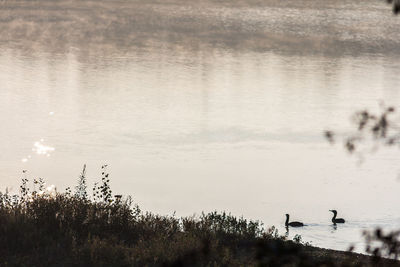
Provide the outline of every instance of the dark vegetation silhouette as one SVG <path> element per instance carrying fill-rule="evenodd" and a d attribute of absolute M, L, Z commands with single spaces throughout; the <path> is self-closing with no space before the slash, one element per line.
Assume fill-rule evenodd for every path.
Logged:
<path fill-rule="evenodd" d="M 397 14 L 400 12 L 400 0 L 386 0 L 388 3 L 393 4 L 393 11 L 396 15 Z"/>
<path fill-rule="evenodd" d="M 396 259 L 399 259 L 400 247 L 400 231 L 392 231 L 385 234 L 382 229 L 379 228 L 374 231 L 365 231 L 364 234 L 368 244 L 366 251 L 374 256 L 378 261 L 380 257 L 384 257 Z"/>
<path fill-rule="evenodd" d="M 86 191 L 86 165 L 83 169 L 74 192 L 68 187 L 65 192 L 58 192 L 54 186 L 45 187 L 43 179 L 34 180 L 32 189 L 25 170 L 19 194 L 0 193 L 0 266 L 362 266 L 378 266 L 369 257 L 351 253 L 333 251 L 311 247 L 303 244 L 298 234 L 292 242 L 279 235 L 275 227 L 265 230 L 260 222 L 235 217 L 225 212 L 213 212 L 190 217 L 161 216 L 148 212 L 142 212 L 138 205 L 134 204 L 131 197 L 112 196 L 109 175 L 105 164 L 101 170 L 101 184 L 93 186 L 93 194 L 90 198 Z M 395 266 L 396 262 L 380 259 L 379 266 Z"/>
<path fill-rule="evenodd" d="M 330 143 L 335 143 L 338 139 L 343 140 L 345 149 L 350 153 L 355 153 L 361 157 L 365 154 L 364 145 L 371 151 L 370 147 L 372 147 L 372 152 L 382 146 L 388 146 L 399 145 L 400 137 L 400 129 L 398 124 L 398 120 L 394 118 L 395 112 L 395 107 L 387 107 L 383 104 L 381 104 L 381 113 L 374 113 L 367 110 L 357 111 L 352 117 L 352 121 L 355 128 L 355 131 L 345 136 L 340 136 L 333 131 L 326 131 L 325 136 Z"/>

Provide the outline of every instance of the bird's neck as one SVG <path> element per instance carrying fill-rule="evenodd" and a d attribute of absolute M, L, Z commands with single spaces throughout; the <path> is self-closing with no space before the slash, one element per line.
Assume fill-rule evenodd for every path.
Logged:
<path fill-rule="evenodd" d="M 286 220 L 285 225 L 287 226 L 289 222 L 289 216 L 286 216 Z"/>
<path fill-rule="evenodd" d="M 332 220 L 336 219 L 337 214 L 335 213 L 334 212 Z"/>

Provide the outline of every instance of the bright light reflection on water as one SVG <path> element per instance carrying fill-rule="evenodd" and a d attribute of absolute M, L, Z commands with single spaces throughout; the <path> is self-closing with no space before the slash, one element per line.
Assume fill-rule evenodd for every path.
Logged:
<path fill-rule="evenodd" d="M 50 153 L 54 151 L 56 149 L 53 147 L 47 146 L 43 144 L 44 140 L 42 138 L 41 140 L 34 143 L 33 146 L 32 151 L 39 155 L 51 156 L 50 155 Z"/>

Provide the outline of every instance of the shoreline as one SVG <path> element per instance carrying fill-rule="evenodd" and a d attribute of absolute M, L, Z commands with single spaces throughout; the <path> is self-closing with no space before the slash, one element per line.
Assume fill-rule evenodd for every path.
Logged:
<path fill-rule="evenodd" d="M 138 205 L 135 205 L 130 197 L 112 196 L 107 173 L 103 171 L 102 183 L 96 185 L 92 199 L 87 196 L 84 172 L 73 195 L 70 189 L 63 193 L 31 190 L 27 185 L 28 179 L 23 180 L 20 195 L 0 194 L 0 255 L 0 266 L 137 266 L 264 266 L 400 266 L 399 261 L 349 252 L 338 251 L 310 246 L 301 242 L 301 238 L 290 240 L 278 235 L 276 228 L 264 229 L 261 222 L 233 216 L 229 213 L 213 212 L 196 217 L 186 217 L 164 216 L 141 211 Z M 39 190 L 43 187 L 44 183 L 42 179 L 37 183 Z"/>
<path fill-rule="evenodd" d="M 369 255 L 353 252 L 345 251 L 341 251 L 316 247 L 309 247 L 305 246 L 306 253 L 309 253 L 310 256 L 315 259 L 322 259 L 327 256 L 332 257 L 337 261 L 339 267 L 343 262 L 350 263 L 355 265 L 370 266 L 400 266 L 400 261 L 391 259 L 383 258 L 379 258 Z"/>

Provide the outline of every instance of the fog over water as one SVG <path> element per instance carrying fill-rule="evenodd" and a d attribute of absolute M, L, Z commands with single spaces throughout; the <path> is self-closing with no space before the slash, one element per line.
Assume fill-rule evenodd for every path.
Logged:
<path fill-rule="evenodd" d="M 0 4 L 0 132 L 0 189 L 18 190 L 22 170 L 26 169 L 28 179 L 41 177 L 61 190 L 68 186 L 74 186 L 82 167 L 86 162 L 89 188 L 100 176 L 100 165 L 109 164 L 112 187 L 115 193 L 131 194 L 143 209 L 163 214 L 189 215 L 216 210 L 226 210 L 236 215 L 263 221 L 266 226 L 276 225 L 283 235 L 284 214 L 289 213 L 292 219 L 304 221 L 309 226 L 290 231 L 290 237 L 299 234 L 314 245 L 344 250 L 354 243 L 358 252 L 363 250 L 361 231 L 378 225 L 391 229 L 400 226 L 398 165 L 399 153 L 396 148 L 366 154 L 364 162 L 360 165 L 358 157 L 348 155 L 340 144 L 331 147 L 323 137 L 324 130 L 333 129 L 345 134 L 351 128 L 350 115 L 361 109 L 379 110 L 379 102 L 397 106 L 400 100 L 399 86 L 400 54 L 400 18 L 392 16 L 389 5 L 379 1 L 250 1 L 93 1 L 65 1 L 5 2 Z M 331 215 L 328 209 L 337 209 L 348 223 L 335 229 L 330 223 Z"/>

